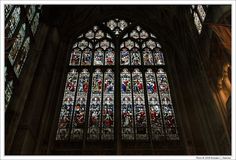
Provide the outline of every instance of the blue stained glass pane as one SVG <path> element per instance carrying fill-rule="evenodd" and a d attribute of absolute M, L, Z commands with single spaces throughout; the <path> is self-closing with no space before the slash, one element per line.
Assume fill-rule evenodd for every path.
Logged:
<path fill-rule="evenodd" d="M 121 65 L 130 65 L 130 59 L 129 50 L 128 52 L 127 48 L 122 48 L 120 52 L 120 56 L 121 62 L 120 61 Z"/>

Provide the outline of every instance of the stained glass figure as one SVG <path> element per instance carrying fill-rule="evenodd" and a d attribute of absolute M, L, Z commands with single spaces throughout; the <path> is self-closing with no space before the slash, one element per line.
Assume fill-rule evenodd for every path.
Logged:
<path fill-rule="evenodd" d="M 153 61 L 153 57 L 152 52 L 149 48 L 144 48 L 143 51 L 143 59 L 144 65 L 154 65 Z"/>
<path fill-rule="evenodd" d="M 174 111 L 170 94 L 169 84 L 168 81 L 167 76 L 163 69 L 159 69 L 157 73 L 157 77 L 158 87 L 160 95 L 162 108 L 163 117 L 164 121 L 165 131 L 167 138 L 167 139 L 174 140 L 179 139 L 178 135 Z"/>
<path fill-rule="evenodd" d="M 104 63 L 104 52 L 102 48 L 97 48 L 94 53 L 94 65 L 103 65 Z"/>
<path fill-rule="evenodd" d="M 114 75 L 110 68 L 105 72 L 104 77 L 104 83 L 103 96 L 103 100 L 102 117 L 102 134 L 101 139 L 111 140 L 114 139 Z"/>
<path fill-rule="evenodd" d="M 155 65 L 165 65 L 163 53 L 161 52 L 159 48 L 155 48 L 153 52 L 154 60 Z"/>
<path fill-rule="evenodd" d="M 91 65 L 91 59 L 92 53 L 90 48 L 85 48 L 82 52 L 81 66 L 82 65 Z"/>
<path fill-rule="evenodd" d="M 19 50 L 20 50 L 20 48 L 23 42 L 25 35 L 25 25 L 24 23 L 20 29 L 19 34 L 18 34 L 16 39 L 9 53 L 9 57 L 8 55 L 9 60 L 13 66 L 13 62 L 14 63 Z"/>
<path fill-rule="evenodd" d="M 124 69 L 121 73 L 121 117 L 122 123 L 121 121 L 122 133 L 122 139 L 125 140 L 133 140 L 134 138 L 134 119 L 133 117 L 134 115 L 132 103 L 131 82 L 131 76 L 130 72 L 126 69 Z"/>
<path fill-rule="evenodd" d="M 92 84 L 91 95 L 91 99 L 89 111 L 89 122 L 87 139 L 90 140 L 99 140 L 100 136 L 101 118 L 101 111 L 102 93 L 103 79 L 103 75 L 100 69 L 96 69 L 94 73 L 93 72 Z"/>
<path fill-rule="evenodd" d="M 89 75 L 90 75 L 87 69 L 85 69 L 80 73 L 79 77 L 77 91 L 76 101 L 74 109 L 74 115 L 72 127 L 71 134 L 71 139 L 74 140 L 82 140 L 85 126 L 85 121 L 86 109 L 87 99 L 89 87 Z"/>
<path fill-rule="evenodd" d="M 71 121 L 74 104 L 75 95 L 77 83 L 78 76 L 78 72 L 74 69 L 73 69 L 68 73 L 67 77 L 67 81 L 66 82 L 64 96 L 61 110 L 59 119 L 57 132 L 56 139 L 57 140 L 64 140 L 68 139 L 69 136 L 70 124 Z"/>
<path fill-rule="evenodd" d="M 131 51 L 131 64 L 134 65 L 141 65 L 141 58 L 140 54 L 139 49 L 135 47 L 135 49 L 134 47 Z"/>
<path fill-rule="evenodd" d="M 120 52 L 121 65 L 129 65 L 130 63 L 130 59 L 129 50 L 128 52 L 127 48 L 122 48 Z"/>
<path fill-rule="evenodd" d="M 12 38 L 13 35 L 15 31 L 20 20 L 20 17 L 21 11 L 20 7 L 15 7 L 14 10 L 11 15 L 10 19 L 6 25 L 6 30 L 5 28 L 6 32 L 6 34 L 7 36 L 5 37 Z"/>
<path fill-rule="evenodd" d="M 113 48 L 108 48 L 105 52 L 105 65 L 114 65 L 115 61 L 115 51 L 114 53 Z"/>
<path fill-rule="evenodd" d="M 71 55 L 70 62 L 69 66 L 70 65 L 75 66 L 79 66 L 80 65 L 81 55 L 81 49 L 77 48 L 73 48 Z"/>
<path fill-rule="evenodd" d="M 132 74 L 132 87 L 134 103 L 134 107 L 135 123 L 135 127 L 136 139 L 148 139 L 147 128 L 147 122 L 145 105 L 144 96 L 144 90 L 142 74 L 138 69 L 137 70 L 136 68 Z"/>
<path fill-rule="evenodd" d="M 18 78 L 19 76 L 21 71 L 26 60 L 30 47 L 30 37 L 28 37 L 24 42 L 24 43 L 20 51 L 19 50 L 19 54 L 14 65 L 14 70 Z"/>
<path fill-rule="evenodd" d="M 164 136 L 163 125 L 160 106 L 159 101 L 156 78 L 155 73 L 151 70 L 153 69 L 148 69 L 146 73 L 145 72 L 146 82 L 147 94 L 148 98 L 148 102 L 150 118 L 151 127 L 152 137 L 153 140 L 157 140 Z"/>

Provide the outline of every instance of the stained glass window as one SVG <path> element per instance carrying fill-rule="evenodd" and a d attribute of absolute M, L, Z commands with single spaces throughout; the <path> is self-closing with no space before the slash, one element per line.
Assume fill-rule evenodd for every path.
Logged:
<path fill-rule="evenodd" d="M 20 75 L 22 71 L 24 65 L 27 59 L 31 43 L 38 26 L 39 22 L 39 18 L 40 6 L 36 5 L 29 5 L 31 6 L 23 5 L 5 5 L 5 31 L 6 35 L 5 39 L 6 41 L 5 56 L 8 57 L 5 62 L 5 66 L 8 66 L 5 77 L 6 81 L 5 82 L 5 107 L 7 107 L 13 94 L 15 82 L 17 82 Z M 31 35 L 30 30 L 31 28 L 33 35 Z"/>
<path fill-rule="evenodd" d="M 68 73 L 67 78 L 63 101 L 59 118 L 56 140 L 67 140 L 74 141 L 78 140 L 95 141 L 101 140 L 106 141 L 115 141 L 115 136 L 116 116 L 120 117 L 121 137 L 123 141 L 148 141 L 150 137 L 152 141 L 157 141 L 161 139 L 178 140 L 178 135 L 173 103 L 172 103 L 169 84 L 166 72 L 162 69 L 165 65 L 165 56 L 159 43 L 156 36 L 148 32 L 139 26 L 131 26 L 128 21 L 117 19 L 112 19 L 91 28 L 86 32 L 78 36 L 71 48 L 69 56 L 69 68 L 73 69 Z M 121 89 L 115 90 L 119 85 Z M 114 112 L 119 109 L 121 112 Z M 130 31 L 126 33 L 126 28 Z M 74 79 L 72 82 L 68 79 Z M 71 89 L 67 90 L 69 85 Z M 114 102 L 119 101 L 119 103 Z"/>
<path fill-rule="evenodd" d="M 197 29 L 199 34 L 201 34 L 202 28 L 203 28 L 203 24 L 205 20 L 206 16 L 206 6 L 200 5 L 192 5 L 190 9 L 192 16 L 193 14 L 194 23 Z M 205 10 L 204 8 L 205 6 Z"/>

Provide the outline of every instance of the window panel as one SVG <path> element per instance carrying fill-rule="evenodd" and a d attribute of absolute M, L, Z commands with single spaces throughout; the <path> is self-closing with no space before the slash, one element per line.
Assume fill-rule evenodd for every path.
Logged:
<path fill-rule="evenodd" d="M 141 58 L 140 54 L 139 49 L 135 47 L 135 49 L 134 47 L 131 51 L 131 61 L 132 63 L 130 64 L 135 65 L 141 65 Z"/>
<path fill-rule="evenodd" d="M 30 47 L 30 37 L 28 37 L 25 41 L 20 51 L 19 50 L 19 55 L 14 65 L 14 70 L 18 78 L 19 76 L 21 71 L 28 55 L 28 54 Z"/>
<path fill-rule="evenodd" d="M 12 65 L 14 63 L 17 56 L 19 50 L 23 42 L 25 35 L 25 25 L 24 23 L 21 27 L 16 39 L 9 53 L 9 56 L 8 57 Z"/>
<path fill-rule="evenodd" d="M 147 122 L 145 105 L 144 96 L 144 90 L 142 74 L 138 69 L 135 69 L 133 73 L 132 74 L 132 86 L 134 105 L 135 123 L 135 127 L 136 139 L 148 139 L 147 128 Z"/>
<path fill-rule="evenodd" d="M 56 138 L 56 140 L 65 140 L 69 138 L 70 123 L 72 118 L 72 114 L 74 105 L 75 94 L 76 90 L 78 76 L 78 72 L 74 69 L 72 69 L 67 75 L 67 79 L 65 87 L 64 96 L 60 114 L 59 118 L 58 127 Z"/>
<path fill-rule="evenodd" d="M 155 73 L 151 70 L 153 69 L 147 69 L 149 70 L 145 73 L 146 79 L 146 84 L 148 100 L 148 104 L 150 117 L 151 130 L 152 134 L 152 138 L 153 140 L 157 140 L 162 136 L 164 136 L 163 125 L 162 119 L 160 106 L 158 93 L 157 89 L 157 85 Z"/>
<path fill-rule="evenodd" d="M 167 138 L 167 139 L 174 140 L 179 139 L 178 137 L 177 128 L 176 124 L 174 111 L 170 94 L 169 84 L 168 81 L 167 76 L 163 69 L 159 69 L 157 73 L 157 77 L 158 85 L 161 101 L 163 117 L 164 121 L 165 131 Z"/>
<path fill-rule="evenodd" d="M 6 82 L 5 95 L 5 109 L 6 109 L 9 103 L 13 93 L 13 80 Z"/>
<path fill-rule="evenodd" d="M 81 49 L 77 48 L 73 48 L 71 55 L 70 62 L 69 66 L 70 65 L 75 66 L 79 66 L 80 65 L 81 55 L 82 51 L 81 53 Z"/>
<path fill-rule="evenodd" d="M 36 11 L 36 6 L 35 5 L 31 5 L 29 8 L 27 15 L 29 21 L 31 22 L 32 21 Z"/>
<path fill-rule="evenodd" d="M 163 53 L 161 52 L 159 48 L 155 48 L 153 52 L 154 59 L 155 65 L 165 65 Z"/>
<path fill-rule="evenodd" d="M 84 66 L 89 65 L 91 65 L 91 60 L 92 52 L 90 48 L 85 48 L 82 52 L 82 56 L 81 63 L 82 67 L 84 64 Z"/>
<path fill-rule="evenodd" d="M 12 38 L 13 35 L 17 27 L 20 20 L 20 17 L 21 11 L 20 7 L 15 7 L 14 10 L 11 15 L 10 19 L 6 25 L 6 34 L 8 38 Z"/>
<path fill-rule="evenodd" d="M 14 6 L 12 5 L 4 5 L 5 9 L 4 7 L 5 14 L 5 18 L 7 18 L 9 15 Z"/>
<path fill-rule="evenodd" d="M 88 92 L 89 86 L 89 75 L 90 75 L 87 69 L 84 69 L 80 74 L 79 76 L 78 85 L 77 91 L 76 100 L 74 111 L 74 115 L 72 127 L 71 134 L 71 139 L 74 140 L 82 140 L 83 138 L 83 134 L 85 126 L 86 105 L 87 101 Z"/>
<path fill-rule="evenodd" d="M 121 117 L 122 123 L 121 121 L 122 127 L 122 139 L 125 140 L 130 140 L 134 139 L 134 122 L 133 115 L 134 115 L 132 103 L 131 83 L 131 76 L 130 71 L 129 73 L 127 69 L 124 69 L 121 74 Z"/>
<path fill-rule="evenodd" d="M 96 70 L 93 74 L 92 82 L 91 97 L 89 112 L 89 119 L 88 134 L 87 139 L 92 140 L 99 140 L 100 136 L 101 118 L 101 111 L 102 95 L 103 77 L 103 75 L 100 69 L 96 69 Z"/>
<path fill-rule="evenodd" d="M 36 13 L 36 14 L 32 22 L 31 27 L 33 35 L 35 35 L 36 32 L 39 24 L 39 13 Z"/>
<path fill-rule="evenodd" d="M 197 13 L 195 11 L 193 15 L 194 15 L 194 22 L 199 34 L 200 34 L 202 29 L 202 25 Z"/>
<path fill-rule="evenodd" d="M 104 63 L 104 52 L 102 48 L 97 48 L 94 53 L 94 65 L 103 65 Z"/>
<path fill-rule="evenodd" d="M 102 135 L 101 139 L 108 140 L 114 139 L 114 75 L 110 68 L 109 70 L 105 72 L 104 77 L 104 82 L 103 99 L 102 117 Z"/>
<path fill-rule="evenodd" d="M 154 65 L 153 61 L 153 57 L 152 52 L 149 48 L 144 48 L 142 54 L 143 52 L 143 59 L 144 65 Z"/>
<path fill-rule="evenodd" d="M 114 53 L 113 48 L 108 48 L 105 52 L 105 65 L 114 65 L 115 63 L 115 51 Z"/>
<path fill-rule="evenodd" d="M 202 21 L 204 21 L 206 16 L 206 13 L 202 5 L 197 5 L 197 9 L 201 18 Z"/>
<path fill-rule="evenodd" d="M 121 65 L 130 65 L 130 54 L 128 50 L 126 49 L 128 48 L 122 48 L 120 52 L 120 56 L 121 62 L 120 61 Z"/>

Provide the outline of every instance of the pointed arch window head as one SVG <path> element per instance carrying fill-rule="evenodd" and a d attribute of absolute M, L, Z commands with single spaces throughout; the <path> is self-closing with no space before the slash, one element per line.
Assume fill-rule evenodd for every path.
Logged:
<path fill-rule="evenodd" d="M 148 32 L 139 26 L 132 27 L 130 22 L 120 19 L 114 19 L 105 22 L 98 26 L 95 26 L 91 29 L 77 37 L 76 43 L 75 41 L 70 52 L 69 65 L 70 70 L 68 72 L 58 125 L 56 140 L 82 141 L 84 138 L 87 141 L 113 141 L 116 139 L 114 130 L 118 120 L 120 120 L 121 137 L 123 141 L 146 141 L 150 139 L 156 141 L 164 139 L 171 140 L 178 140 L 178 133 L 168 79 L 165 70 L 165 64 L 164 54 L 156 36 Z M 121 32 L 124 37 L 117 37 Z M 108 27 L 112 32 L 107 33 Z M 130 31 L 125 33 L 126 29 Z"/>

